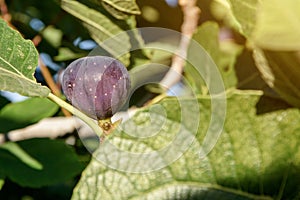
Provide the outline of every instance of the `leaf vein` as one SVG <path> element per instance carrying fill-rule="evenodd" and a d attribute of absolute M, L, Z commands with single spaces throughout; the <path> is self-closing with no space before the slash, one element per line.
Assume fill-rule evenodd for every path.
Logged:
<path fill-rule="evenodd" d="M 22 77 L 26 78 L 23 74 L 12 65 L 0 56 L 0 60 L 2 61 L 18 74 L 19 74 L 20 77 Z M 7 70 L 7 71 L 11 72 L 8 70 Z M 5 69 L 0 69 L 3 70 Z"/>
<path fill-rule="evenodd" d="M 238 189 L 242 190 L 241 189 L 241 181 L 238 175 L 237 166 L 236 168 L 237 164 L 237 159 L 236 152 L 234 146 L 233 140 L 230 134 L 226 131 L 226 135 L 227 134 L 229 138 L 229 142 L 230 142 L 233 155 L 233 162 L 235 163 L 233 167 L 234 167 L 235 172 L 237 180 L 238 185 Z"/>

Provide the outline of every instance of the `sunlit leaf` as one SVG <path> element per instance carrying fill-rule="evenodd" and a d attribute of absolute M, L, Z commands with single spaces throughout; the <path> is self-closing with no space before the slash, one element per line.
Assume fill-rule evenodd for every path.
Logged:
<path fill-rule="evenodd" d="M 170 156 L 158 153 L 161 149 L 167 147 L 175 141 L 171 140 L 178 134 L 186 134 L 192 131 L 191 126 L 180 121 L 181 117 L 186 117 L 191 124 L 195 119 L 193 114 L 196 110 L 194 106 L 189 107 L 190 118 L 186 116 L 181 116 L 182 105 L 189 105 L 191 100 L 187 99 L 179 103 L 173 98 L 166 99 L 159 103 L 139 112 L 132 118 L 124 124 L 126 132 L 116 131 L 112 137 L 104 143 L 104 147 L 100 149 L 94 154 L 94 158 L 84 172 L 79 183 L 73 192 L 73 199 L 199 199 L 207 200 L 214 199 L 248 199 L 292 199 L 297 197 L 300 184 L 300 126 L 299 122 L 300 114 L 299 109 L 280 110 L 260 115 L 255 114 L 260 110 L 256 106 L 261 96 L 249 91 L 244 92 L 238 91 L 227 98 L 227 113 L 223 131 L 212 151 L 206 157 L 200 157 L 200 152 L 202 148 L 202 142 L 211 118 L 210 99 L 200 97 L 198 102 L 201 109 L 199 126 L 195 141 L 189 147 L 185 153 L 175 161 L 164 167 L 145 173 L 130 173 L 130 169 L 146 169 L 161 163 L 167 162 L 173 151 L 165 153 Z M 150 152 L 157 152 L 159 156 L 154 160 L 150 157 L 145 161 L 141 156 L 136 159 L 128 159 L 124 156 L 128 152 L 146 154 Z M 115 161 L 117 165 L 111 165 L 111 162 L 105 162 L 96 160 L 104 157 L 108 160 Z M 181 146 L 187 142 L 188 138 L 184 137 L 177 145 Z M 137 138 L 130 135 L 143 136 L 148 134 L 152 136 L 148 137 L 141 137 Z"/>
<path fill-rule="evenodd" d="M 227 0 L 229 3 L 233 14 L 236 20 L 239 24 L 238 26 L 237 24 L 238 30 L 238 31 L 247 37 L 250 37 L 251 33 L 252 33 L 256 23 L 257 15 L 257 11 L 259 6 L 260 0 L 243 1 L 239 0 Z"/>
<path fill-rule="evenodd" d="M 286 51 L 293 51 L 300 50 L 300 42 L 299 38 L 300 32 L 300 1 L 290 0 L 283 1 L 281 0 L 263 0 L 260 7 L 259 7 L 256 25 L 252 36 L 255 43 L 258 47 L 269 50 Z"/>
<path fill-rule="evenodd" d="M 221 20 L 227 25 L 230 27 L 234 28 L 233 29 L 241 31 L 241 26 L 233 14 L 233 11 L 229 2 L 229 0 L 213 0 L 212 2 L 211 0 L 210 8 L 213 15 L 216 19 Z"/>

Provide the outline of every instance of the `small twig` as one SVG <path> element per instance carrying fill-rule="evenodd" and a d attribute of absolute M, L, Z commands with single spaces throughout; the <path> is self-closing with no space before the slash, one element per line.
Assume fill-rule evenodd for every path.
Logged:
<path fill-rule="evenodd" d="M 53 94 L 57 96 L 61 96 L 61 94 L 60 89 L 59 89 L 54 81 L 50 72 L 43 62 L 40 56 L 39 59 L 39 64 L 42 74 L 45 79 L 46 82 L 53 93 Z M 66 109 L 62 108 L 61 109 L 65 116 L 70 117 L 68 116 L 72 116 Z"/>
<path fill-rule="evenodd" d="M 37 34 L 37 35 L 33 37 L 32 41 L 35 47 L 37 47 L 40 43 L 42 40 L 42 39 L 41 35 Z"/>
<path fill-rule="evenodd" d="M 42 60 L 40 56 L 39 58 L 39 64 L 41 71 L 42 74 L 46 82 L 53 93 L 54 94 L 57 96 L 60 96 L 61 95 L 60 91 L 56 85 L 56 84 L 53 79 L 51 74 L 47 67 Z"/>
<path fill-rule="evenodd" d="M 0 0 L 0 10 L 2 19 L 9 23 L 11 20 L 11 16 L 8 10 L 7 6 L 5 2 L 5 0 Z"/>
<path fill-rule="evenodd" d="M 183 23 L 181 27 L 182 36 L 180 42 L 177 52 L 173 57 L 172 60 L 172 64 L 169 71 L 168 72 L 160 83 L 161 85 L 167 89 L 168 89 L 181 80 L 181 76 L 185 62 L 185 61 L 187 54 L 188 47 L 193 34 L 197 28 L 200 14 L 200 10 L 198 6 L 197 5 L 197 0 L 179 0 L 179 5 L 181 6 L 184 17 L 183 18 Z"/>
<path fill-rule="evenodd" d="M 11 14 L 10 14 L 7 6 L 5 0 L 0 0 L 0 11 L 1 15 L 0 17 L 12 28 L 16 30 L 18 30 L 11 22 L 12 17 Z M 20 34 L 22 34 L 21 32 Z"/>

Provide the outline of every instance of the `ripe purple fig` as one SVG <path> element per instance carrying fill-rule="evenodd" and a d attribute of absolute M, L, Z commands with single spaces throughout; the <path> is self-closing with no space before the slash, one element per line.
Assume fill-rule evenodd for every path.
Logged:
<path fill-rule="evenodd" d="M 130 81 L 128 72 L 124 65 L 115 59 L 110 57 L 102 56 L 95 56 L 91 57 L 87 57 L 78 59 L 72 62 L 66 69 L 63 76 L 62 88 L 67 98 L 71 103 L 74 106 L 93 119 L 101 120 L 109 118 L 121 108 L 127 100 L 130 91 Z"/>

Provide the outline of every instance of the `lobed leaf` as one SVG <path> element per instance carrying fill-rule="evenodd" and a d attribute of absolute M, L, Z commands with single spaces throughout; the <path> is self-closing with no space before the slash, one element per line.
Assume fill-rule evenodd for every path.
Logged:
<path fill-rule="evenodd" d="M 260 115 L 255 114 L 260 111 L 256 106 L 261 96 L 254 93 L 238 91 L 228 98 L 227 105 L 227 115 L 222 134 L 212 151 L 206 157 L 200 157 L 200 153 L 208 125 L 211 119 L 210 99 L 199 97 L 198 102 L 201 110 L 199 126 L 195 141 L 189 147 L 177 160 L 165 167 L 143 173 L 131 173 L 130 168 L 141 169 L 150 167 L 162 162 L 168 162 L 168 156 L 162 154 L 154 160 L 150 157 L 146 158 L 128 159 L 123 156 L 126 152 L 141 153 L 158 152 L 162 148 L 173 142 L 176 134 L 184 135 L 188 132 L 192 132 L 190 125 L 181 123 L 180 119 L 186 118 L 186 123 L 196 121 L 193 115 L 195 107 L 189 106 L 187 113 L 191 116 L 181 116 L 181 106 L 190 104 L 191 100 L 186 99 L 179 104 L 176 99 L 170 98 L 139 112 L 131 119 L 124 124 L 126 132 L 116 131 L 113 137 L 105 142 L 94 154 L 94 158 L 84 172 L 74 191 L 72 199 L 204 199 L 292 199 L 298 197 L 300 186 L 300 151 L 299 147 L 300 135 L 300 126 L 299 122 L 300 114 L 298 109 L 281 110 Z M 109 163 L 96 160 L 103 157 L 111 161 L 115 160 L 117 164 L 113 167 Z M 181 142 L 177 144 L 179 148 L 186 142 L 187 138 L 182 138 Z M 118 149 L 111 152 L 112 148 L 104 149 L 112 145 Z M 150 133 L 151 137 L 140 137 Z M 137 138 L 132 136 L 133 134 L 141 136 Z"/>
<path fill-rule="evenodd" d="M 16 31 L 12 29 L 0 18 L 0 90 L 4 90 L 12 92 L 16 92 L 22 95 L 28 96 L 47 97 L 50 91 L 47 87 L 42 86 L 37 83 L 33 75 L 36 68 L 38 64 L 38 54 L 32 42 L 28 40 L 23 39 L 21 35 Z"/>

